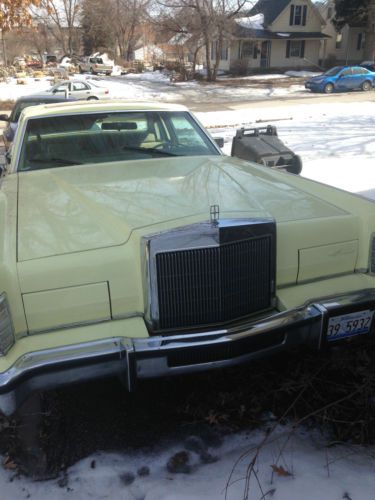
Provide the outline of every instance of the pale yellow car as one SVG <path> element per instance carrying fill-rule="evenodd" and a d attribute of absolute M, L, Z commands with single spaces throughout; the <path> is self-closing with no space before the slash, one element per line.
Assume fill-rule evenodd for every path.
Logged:
<path fill-rule="evenodd" d="M 215 142 L 185 107 L 108 101 L 55 104 L 27 108 L 20 118 L 10 162 L 0 181 L 0 411 L 10 415 L 31 392 L 117 374 L 132 391 L 140 379 L 186 373 L 243 363 L 299 345 L 317 349 L 356 337 L 365 338 L 373 334 L 375 301 L 375 204 L 360 197 L 296 176 L 223 155 Z"/>

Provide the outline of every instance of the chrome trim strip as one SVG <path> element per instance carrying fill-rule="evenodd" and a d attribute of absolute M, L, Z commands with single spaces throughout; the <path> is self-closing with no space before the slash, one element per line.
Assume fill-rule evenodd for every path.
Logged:
<path fill-rule="evenodd" d="M 323 328 L 326 314 L 334 315 L 336 309 L 340 315 L 344 309 L 375 306 L 375 288 L 313 300 L 300 307 L 227 328 L 209 331 L 198 331 L 187 334 L 141 338 L 116 337 L 27 353 L 19 358 L 9 369 L 0 374 L 0 410 L 7 415 L 12 414 L 18 405 L 34 390 L 43 390 L 68 384 L 90 380 L 104 376 L 126 374 L 125 380 L 129 391 L 135 388 L 137 378 L 145 378 L 193 372 L 237 364 L 296 345 L 305 345 L 318 348 L 323 344 Z M 167 354 L 189 348 L 195 348 L 225 345 L 229 345 L 250 337 L 259 338 L 278 330 L 285 334 L 284 340 L 263 348 L 246 353 L 235 358 L 231 357 L 210 362 L 198 362 L 190 365 L 168 366 Z"/>

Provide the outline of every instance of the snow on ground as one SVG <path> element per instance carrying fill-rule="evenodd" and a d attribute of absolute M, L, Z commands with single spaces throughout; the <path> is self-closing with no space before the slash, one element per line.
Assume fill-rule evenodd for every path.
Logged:
<path fill-rule="evenodd" d="M 202 85 L 195 81 L 171 83 L 168 75 L 159 71 L 137 74 L 131 74 L 109 78 L 93 77 L 89 75 L 75 75 L 71 78 L 91 81 L 96 85 L 108 88 L 110 97 L 131 100 L 151 100 L 156 99 L 166 102 L 173 102 L 185 100 L 193 102 L 206 102 L 239 101 L 281 96 L 294 95 L 309 95 L 302 84 L 288 87 L 279 87 L 271 85 L 266 88 L 254 87 L 238 84 L 231 86 L 224 86 L 218 83 L 214 83 Z M 40 92 L 49 88 L 51 78 L 45 77 L 36 80 L 31 77 L 20 79 L 26 83 L 21 85 L 17 84 L 17 79 L 11 78 L 8 83 L 0 82 L 0 102 L 6 100 L 14 100 L 22 96 Z M 272 75 L 263 75 L 262 79 L 271 79 Z M 278 79 L 282 75 L 274 75 Z"/>
<path fill-rule="evenodd" d="M 312 78 L 310 77 L 321 75 L 322 73 L 321 71 L 317 72 L 305 71 L 302 70 L 298 71 L 291 70 L 286 72 L 285 71 L 285 75 L 291 77 Z"/>
<path fill-rule="evenodd" d="M 375 199 L 375 172 L 374 168 L 375 146 L 375 102 L 364 102 L 366 103 L 325 104 L 272 107 L 255 106 L 247 109 L 233 111 L 197 113 L 198 117 L 214 136 L 222 136 L 225 140 L 224 153 L 230 154 L 232 138 L 237 128 L 244 127 L 266 126 L 268 123 L 276 125 L 280 139 L 297 154 L 301 155 L 303 162 L 302 176 L 353 192 L 361 192 L 368 191 L 367 195 Z"/>
<path fill-rule="evenodd" d="M 30 77 L 19 79 L 24 81 L 24 84 L 17 84 L 17 79 L 13 78 L 10 79 L 9 82 L 0 82 L 0 107 L 1 105 L 1 101 L 10 100 L 15 100 L 23 96 L 38 93 L 41 91 L 47 90 L 51 85 L 51 78 L 45 77 L 39 79 L 35 79 Z"/>
<path fill-rule="evenodd" d="M 173 474 L 167 471 L 166 463 L 173 454 L 184 448 L 178 444 L 149 452 L 127 453 L 98 453 L 81 461 L 69 469 L 66 482 L 36 482 L 23 478 L 14 478 L 12 471 L 0 469 L 1 496 L 8 499 L 33 498 L 40 500 L 60 500 L 68 495 L 75 500 L 111 498 L 129 500 L 224 500 L 226 485 L 236 461 L 243 455 L 242 459 L 235 468 L 226 500 L 238 500 L 243 498 L 246 469 L 254 455 L 254 449 L 266 438 L 262 430 L 227 437 L 221 447 L 208 450 L 218 459 L 215 463 L 202 464 L 197 455 L 191 452 L 191 474 Z M 229 154 L 231 141 L 236 129 L 242 126 L 260 126 L 269 123 L 276 125 L 281 139 L 303 159 L 303 176 L 354 192 L 361 192 L 375 199 L 375 173 L 374 168 L 375 142 L 375 102 L 370 100 L 363 103 L 320 103 L 308 105 L 257 105 L 238 110 L 197 113 L 198 117 L 214 136 L 223 136 L 225 140 L 225 152 Z M 375 449 L 340 445 L 326 448 L 324 439 L 317 432 L 301 430 L 288 440 L 286 436 L 292 429 L 284 427 L 277 430 L 275 441 L 272 434 L 268 445 L 263 447 L 255 466 L 260 488 L 255 475 L 251 477 L 249 499 L 259 500 L 265 492 L 273 500 L 317 500 L 351 498 L 355 500 L 367 500 L 374 498 L 375 482 Z M 133 75 L 126 80 L 125 91 L 142 94 L 149 99 L 153 82 L 146 82 L 139 76 Z M 149 467 L 151 473 L 145 477 L 137 476 L 137 470 L 143 466 Z M 282 468 L 272 475 L 272 465 Z M 166 88 L 170 83 L 161 81 Z M 113 86 L 125 84 L 112 82 Z"/>
<path fill-rule="evenodd" d="M 166 465 L 171 456 L 183 450 L 184 446 L 165 447 L 146 453 L 97 453 L 79 462 L 69 469 L 65 480 L 53 480 L 45 482 L 32 482 L 24 478 L 12 479 L 12 472 L 0 470 L 1 497 L 6 499 L 34 498 L 38 500 L 62 500 L 68 496 L 73 500 L 98 499 L 149 500 L 239 500 L 243 497 L 247 467 L 255 455 L 257 447 L 268 439 L 260 450 L 249 485 L 249 499 L 271 498 L 275 500 L 317 500 L 350 498 L 354 500 L 369 500 L 374 497 L 375 479 L 375 451 L 354 446 L 338 445 L 326 449 L 323 438 L 316 432 L 300 430 L 293 434 L 290 427 L 282 427 L 266 438 L 264 431 L 254 431 L 250 433 L 242 433 L 226 438 L 221 446 L 209 450 L 216 462 L 203 464 L 196 453 L 190 452 L 191 473 L 169 473 Z M 149 470 L 149 475 L 141 476 L 136 472 L 143 467 Z"/>

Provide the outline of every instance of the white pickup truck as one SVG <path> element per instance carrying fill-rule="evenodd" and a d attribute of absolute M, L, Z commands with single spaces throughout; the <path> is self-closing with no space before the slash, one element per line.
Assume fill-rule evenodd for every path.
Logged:
<path fill-rule="evenodd" d="M 93 74 L 105 73 L 106 75 L 110 75 L 113 69 L 112 65 L 104 63 L 103 59 L 100 57 L 89 57 L 84 59 L 79 62 L 79 69 L 80 73 L 89 72 Z"/>

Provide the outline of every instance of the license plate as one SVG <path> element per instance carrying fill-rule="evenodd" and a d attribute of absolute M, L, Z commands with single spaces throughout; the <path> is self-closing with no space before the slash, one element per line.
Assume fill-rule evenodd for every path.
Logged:
<path fill-rule="evenodd" d="M 371 327 L 374 311 L 368 310 L 360 311 L 343 315 L 331 317 L 328 322 L 327 335 L 327 341 L 336 341 L 345 338 L 369 333 Z"/>

